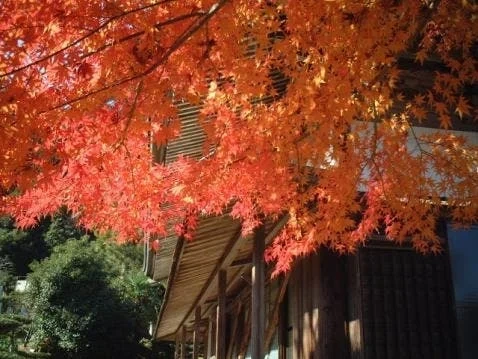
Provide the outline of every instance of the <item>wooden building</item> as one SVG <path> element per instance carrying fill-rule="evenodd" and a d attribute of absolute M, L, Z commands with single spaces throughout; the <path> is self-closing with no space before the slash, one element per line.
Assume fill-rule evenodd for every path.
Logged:
<path fill-rule="evenodd" d="M 476 296 L 472 307 L 455 304 L 449 249 L 440 255 L 422 256 L 406 246 L 393 246 L 383 238 L 375 238 L 355 255 L 339 256 L 325 249 L 299 261 L 287 276 L 270 281 L 269 270 L 263 261 L 261 252 L 265 244 L 272 239 L 282 223 L 269 223 L 249 238 L 240 238 L 239 224 L 226 217 L 204 218 L 201 222 L 195 242 L 187 242 L 180 238 L 170 237 L 164 239 L 164 249 L 155 258 L 153 279 L 166 281 L 166 296 L 154 333 L 156 339 L 175 341 L 177 358 L 361 358 L 472 358 L 468 352 L 460 354 L 457 325 L 465 325 L 460 334 L 471 336 L 462 319 L 470 321 L 460 310 L 468 310 L 476 317 Z M 478 227 L 462 232 L 478 240 Z M 464 350 L 476 350 L 476 346 L 466 347 L 474 342 L 469 338 Z M 477 244 L 469 241 L 468 245 L 476 249 Z"/>
<path fill-rule="evenodd" d="M 476 358 L 477 345 L 470 332 L 472 317 L 477 319 L 478 277 L 472 277 L 477 270 L 473 257 L 463 260 L 463 256 L 478 250 L 478 227 L 459 232 L 444 224 L 440 231 L 445 242 L 445 251 L 439 255 L 420 255 L 406 245 L 399 246 L 393 245 L 383 237 L 373 238 L 354 255 L 339 256 L 325 249 L 299 261 L 287 276 L 270 280 L 270 270 L 263 261 L 263 249 L 274 237 L 286 222 L 287 217 L 275 222 L 267 222 L 250 237 L 241 238 L 241 225 L 226 214 L 222 216 L 201 218 L 193 242 L 173 235 L 160 239 L 161 250 L 156 254 L 147 251 L 147 270 L 154 280 L 163 282 L 166 287 L 165 299 L 154 330 L 154 339 L 176 342 L 176 358 L 346 358 L 355 359 L 410 358 L 441 358 L 445 359 Z M 175 157 L 184 146 L 190 155 L 201 152 L 201 137 L 194 142 L 171 144 L 165 162 Z M 192 112 L 183 118 L 183 136 L 198 136 L 193 108 L 185 107 Z M 456 280 L 470 290 L 456 288 Z M 456 240 L 459 236 L 468 238 L 466 244 Z M 452 263 L 457 264 L 452 281 Z M 472 139 L 477 142 L 477 133 L 472 133 Z"/>
<path fill-rule="evenodd" d="M 176 359 L 196 358 L 270 358 L 371 359 L 398 358 L 435 359 L 478 358 L 478 345 L 471 326 L 478 318 L 478 267 L 470 253 L 478 253 L 478 227 L 457 231 L 444 221 L 440 230 L 445 250 L 441 255 L 419 255 L 407 245 L 397 246 L 379 236 L 372 238 L 355 255 L 339 256 L 324 248 L 313 255 L 299 260 L 288 275 L 270 280 L 270 270 L 263 261 L 263 250 L 287 221 L 286 217 L 274 222 L 268 221 L 251 236 L 242 239 L 240 223 L 226 215 L 201 218 L 193 242 L 173 235 L 160 238 L 161 250 L 155 254 L 147 250 L 145 269 L 154 280 L 163 282 L 166 287 L 165 297 L 153 334 L 155 340 L 176 342 Z M 180 102 L 181 137 L 156 153 L 156 160 L 167 163 L 176 159 L 179 153 L 198 158 L 202 155 L 203 134 L 197 122 L 198 108 Z M 477 125 L 466 123 L 457 129 L 478 145 Z M 415 127 L 417 133 L 429 131 L 424 127 Z M 285 86 L 286 80 L 278 78 L 279 86 Z"/>

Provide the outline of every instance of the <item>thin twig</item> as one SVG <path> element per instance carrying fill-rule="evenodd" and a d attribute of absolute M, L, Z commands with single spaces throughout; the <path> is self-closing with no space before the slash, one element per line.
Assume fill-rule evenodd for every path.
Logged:
<path fill-rule="evenodd" d="M 152 73 L 155 69 L 166 62 L 171 54 L 175 52 L 179 48 L 195 33 L 216 13 L 226 4 L 228 0 L 220 0 L 219 2 L 215 3 L 203 17 L 195 22 L 186 29 L 164 53 L 157 61 L 143 72 L 132 75 L 119 80 L 101 88 L 90 92 L 57 105 L 41 113 L 52 111 L 77 102 L 89 97 L 103 92 L 119 86 L 131 81 L 145 77 Z"/>
<path fill-rule="evenodd" d="M 170 2 L 175 0 L 164 0 L 151 4 L 146 5 L 138 8 L 132 9 L 111 17 L 102 24 L 96 28 L 65 46 L 39 59 L 10 71 L 2 74 L 0 74 L 0 78 L 6 77 L 12 75 L 21 71 L 27 68 L 34 66 L 47 60 L 57 55 L 78 44 L 95 34 L 112 22 L 118 19 L 133 13 L 148 9 L 162 4 Z"/>
<path fill-rule="evenodd" d="M 146 32 L 143 30 L 130 34 L 112 42 L 104 45 L 93 51 L 87 53 L 81 56 L 82 59 L 89 57 L 102 51 L 105 49 L 122 43 L 136 38 L 144 34 Z M 165 26 L 188 19 L 192 17 L 196 17 L 206 14 L 202 11 L 193 12 L 188 14 L 184 14 L 170 19 L 162 22 L 157 23 L 153 26 L 158 30 Z"/>
<path fill-rule="evenodd" d="M 120 139 L 116 145 L 115 146 L 114 151 L 124 143 L 126 136 L 127 132 L 132 121 L 133 116 L 137 106 L 137 101 L 141 92 L 143 89 L 144 82 L 142 78 L 138 84 L 135 92 L 135 96 L 124 128 L 121 135 Z"/>

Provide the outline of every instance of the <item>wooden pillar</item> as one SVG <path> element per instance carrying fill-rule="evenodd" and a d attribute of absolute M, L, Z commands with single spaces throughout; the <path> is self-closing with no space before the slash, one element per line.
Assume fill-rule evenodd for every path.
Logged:
<path fill-rule="evenodd" d="M 285 292 L 285 296 L 280 305 L 280 309 L 279 320 L 278 325 L 279 359 L 286 359 L 287 352 L 288 330 L 288 294 Z M 288 274 L 290 276 L 290 270 Z"/>
<path fill-rule="evenodd" d="M 218 275 L 218 298 L 216 326 L 216 359 L 226 359 L 226 288 L 227 274 L 226 270 L 219 270 Z"/>
<path fill-rule="evenodd" d="M 215 325 L 214 325 L 216 317 L 215 315 L 211 315 L 209 318 L 208 323 L 208 332 L 206 358 L 210 358 L 215 355 L 215 338 Z"/>
<path fill-rule="evenodd" d="M 186 328 L 184 325 L 182 328 L 180 351 L 180 359 L 186 359 L 186 341 L 187 333 Z"/>
<path fill-rule="evenodd" d="M 319 259 L 318 264 L 319 269 L 314 271 L 314 281 L 318 282 L 318 286 L 315 297 L 317 301 L 318 309 L 318 341 L 314 356 L 319 359 L 340 359 L 348 357 L 348 348 L 345 328 L 346 316 L 346 296 L 345 285 L 346 281 L 345 264 L 345 258 L 326 248 L 320 248 L 318 255 Z"/>
<path fill-rule="evenodd" d="M 174 357 L 175 359 L 179 359 L 180 351 L 180 340 L 179 333 L 176 333 L 175 342 L 175 350 Z"/>
<path fill-rule="evenodd" d="M 264 260 L 264 245 L 265 235 L 263 225 L 255 231 L 253 246 L 253 256 L 252 279 L 251 305 L 252 309 L 251 334 L 251 359 L 264 359 L 264 353 L 263 348 L 264 342 L 265 320 L 265 312 L 264 308 L 265 304 L 264 299 L 264 273 L 265 269 Z"/>
<path fill-rule="evenodd" d="M 193 359 L 198 359 L 199 349 L 199 338 L 200 332 L 199 334 L 200 329 L 201 313 L 201 308 L 202 307 L 198 306 L 195 311 L 195 320 L 194 324 L 193 341 Z"/>
<path fill-rule="evenodd" d="M 234 345 L 239 342 L 240 337 L 237 336 L 240 320 L 240 315 L 242 308 L 242 304 L 240 301 L 239 303 L 234 311 L 233 317 L 232 319 L 233 321 L 231 334 L 227 352 L 227 358 L 232 358 L 232 353 Z"/>

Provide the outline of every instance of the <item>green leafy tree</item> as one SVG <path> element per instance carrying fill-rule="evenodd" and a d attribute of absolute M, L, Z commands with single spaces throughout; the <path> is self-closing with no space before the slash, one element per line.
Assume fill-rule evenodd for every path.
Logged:
<path fill-rule="evenodd" d="M 14 221 L 9 217 L 0 217 L 0 258 L 7 258 L 12 264 L 12 274 L 16 276 L 24 276 L 30 271 L 29 268 L 30 263 L 35 260 L 40 260 L 48 256 L 50 252 L 42 236 L 47 230 L 51 222 L 47 218 L 37 226 L 28 231 L 23 231 L 15 228 Z"/>
<path fill-rule="evenodd" d="M 7 256 L 3 255 L 5 256 L 0 257 L 0 286 L 1 288 L 0 293 L 2 296 L 4 292 L 9 292 L 14 287 L 15 279 L 13 272 L 13 265 Z"/>
<path fill-rule="evenodd" d="M 19 335 L 25 335 L 28 330 L 28 328 L 31 320 L 23 316 L 11 314 L 0 314 L 0 357 L 3 357 L 5 352 L 17 352 L 17 347 L 16 340 Z"/>
<path fill-rule="evenodd" d="M 77 227 L 76 222 L 65 208 L 61 208 L 53 217 L 44 218 L 37 226 L 27 230 L 20 230 L 16 228 L 13 219 L 6 216 L 0 217 L 0 258 L 4 258 L 12 263 L 11 275 L 24 277 L 30 270 L 29 266 L 34 260 L 39 261 L 49 256 L 55 246 L 62 244 L 71 239 L 79 239 L 84 237 L 91 238 L 92 236 L 87 232 Z"/>
<path fill-rule="evenodd" d="M 164 289 L 160 284 L 152 284 L 148 278 L 139 270 L 129 272 L 123 277 L 117 279 L 117 286 L 121 288 L 122 296 L 128 301 L 133 304 L 134 312 L 140 326 L 138 330 L 144 336 L 148 336 L 147 329 L 149 328 L 149 324 L 156 319 L 163 299 Z"/>
<path fill-rule="evenodd" d="M 47 246 L 51 250 L 56 246 L 64 243 L 68 240 L 73 239 L 79 239 L 83 237 L 90 237 L 86 232 L 77 227 L 76 221 L 72 217 L 70 213 L 64 208 L 61 208 L 53 217 L 47 231 L 45 233 L 43 238 Z"/>
<path fill-rule="evenodd" d="M 54 248 L 52 255 L 43 261 L 32 266 L 33 272 L 28 276 L 29 286 L 27 301 L 32 316 L 31 343 L 58 358 L 134 358 L 139 349 L 138 344 L 145 331 L 145 320 L 148 314 L 146 308 L 151 307 L 146 301 L 151 292 L 146 292 L 146 279 L 138 281 L 139 275 L 130 269 L 134 262 L 122 261 L 118 253 L 127 252 L 132 248 L 119 249 L 104 241 L 94 241 L 81 240 L 67 242 Z"/>
<path fill-rule="evenodd" d="M 148 336 L 147 330 L 150 323 L 155 320 L 159 311 L 161 305 L 164 292 L 164 288 L 160 285 L 151 281 L 140 269 L 142 265 L 143 255 L 143 251 L 141 247 L 130 243 L 119 245 L 112 240 L 111 236 L 100 236 L 91 245 L 95 247 L 97 251 L 103 253 L 103 259 L 110 270 L 114 272 L 114 276 L 112 280 L 112 285 L 121 293 L 121 297 L 132 305 L 139 327 L 136 329 L 144 336 Z"/>

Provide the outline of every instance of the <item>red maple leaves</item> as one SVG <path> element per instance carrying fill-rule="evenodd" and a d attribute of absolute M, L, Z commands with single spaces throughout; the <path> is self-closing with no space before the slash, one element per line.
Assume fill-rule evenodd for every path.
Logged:
<path fill-rule="evenodd" d="M 384 227 L 389 238 L 400 242 L 410 238 L 419 250 L 438 250 L 439 242 L 433 229 L 444 197 L 454 218 L 470 222 L 478 216 L 476 172 L 478 151 L 473 135 L 445 131 L 460 121 L 476 118 L 475 102 L 467 95 L 478 79 L 476 60 L 472 55 L 476 23 L 468 6 L 452 1 L 441 1 L 435 10 L 417 1 L 396 3 L 353 1 L 294 1 L 210 0 L 113 2 L 75 0 L 64 2 L 7 0 L 2 3 L 0 53 L 0 184 L 3 210 L 14 214 L 19 225 L 26 226 L 66 204 L 87 228 L 115 231 L 121 240 L 141 237 L 144 233 L 166 233 L 175 230 L 191 238 L 199 216 L 220 214 L 226 211 L 242 222 L 245 236 L 267 217 L 289 219 L 267 253 L 279 271 L 288 269 L 293 259 L 325 245 L 341 252 L 352 250 L 379 227 Z M 420 122 L 443 128 L 433 130 L 416 127 Z M 155 143 L 158 162 L 152 163 L 151 148 Z"/>

